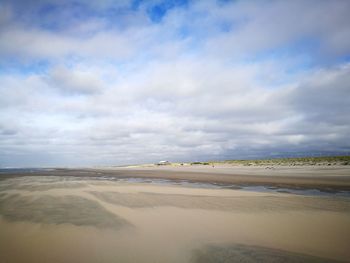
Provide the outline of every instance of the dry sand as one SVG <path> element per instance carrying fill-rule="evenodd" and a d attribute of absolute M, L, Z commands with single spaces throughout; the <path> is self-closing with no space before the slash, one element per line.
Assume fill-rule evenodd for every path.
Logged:
<path fill-rule="evenodd" d="M 350 198 L 344 197 L 299 196 L 290 194 L 251 192 L 239 190 L 193 188 L 171 185 L 160 185 L 74 178 L 56 177 L 27 176 L 12 178 L 0 181 L 0 248 L 1 262 L 238 262 L 326 262 L 347 261 L 350 257 L 348 246 L 350 242 Z"/>

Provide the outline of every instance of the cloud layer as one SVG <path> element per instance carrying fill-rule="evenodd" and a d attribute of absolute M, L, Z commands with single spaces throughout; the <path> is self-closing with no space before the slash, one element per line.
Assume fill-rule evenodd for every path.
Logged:
<path fill-rule="evenodd" d="M 350 5 L 348 1 L 196 1 L 192 2 L 182 1 L 124 1 L 52 1 L 1 1 L 0 9 L 0 166 L 40 166 L 120 164 L 150 162 L 166 159 L 175 161 L 329 154 L 350 154 L 350 62 Z"/>

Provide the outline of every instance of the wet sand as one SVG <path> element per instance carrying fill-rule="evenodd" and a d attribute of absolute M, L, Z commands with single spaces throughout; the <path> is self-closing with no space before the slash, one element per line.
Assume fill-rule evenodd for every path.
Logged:
<path fill-rule="evenodd" d="M 50 176 L 25 176 L 0 180 L 0 253 L 2 262 L 243 262 L 330 262 L 347 261 L 350 257 L 348 246 L 350 242 L 350 197 L 317 196 L 307 196 L 278 193 L 251 192 L 239 190 L 193 188 L 170 184 L 161 185 L 81 178 Z"/>
<path fill-rule="evenodd" d="M 159 179 L 163 179 L 175 181 L 181 181 L 222 184 L 226 185 L 247 186 L 270 186 L 282 188 L 305 189 L 318 189 L 324 191 L 350 191 L 350 166 L 304 166 L 296 167 L 280 166 L 268 167 L 270 166 L 252 167 L 225 165 L 221 165 L 213 167 L 205 165 L 195 165 L 193 166 L 160 166 L 138 167 L 113 167 L 74 169 L 46 169 L 17 171 L 14 173 L 4 171 L 0 172 L 0 179 L 12 178 L 12 177 L 37 175 L 48 176 L 61 176 L 84 177 L 104 177 L 113 179 L 130 178 Z"/>

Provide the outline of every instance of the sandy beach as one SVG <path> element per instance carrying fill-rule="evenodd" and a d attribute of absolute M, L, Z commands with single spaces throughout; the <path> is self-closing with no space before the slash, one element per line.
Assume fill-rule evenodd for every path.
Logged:
<path fill-rule="evenodd" d="M 350 257 L 348 246 L 350 239 L 350 198 L 337 196 L 315 196 L 240 190 L 234 189 L 198 187 L 198 184 L 177 185 L 176 180 L 190 177 L 192 181 L 205 181 L 220 175 L 218 180 L 235 180 L 230 168 L 214 168 L 215 174 L 209 172 L 209 167 L 185 168 L 158 167 L 154 168 L 140 168 L 98 169 L 75 170 L 79 176 L 71 176 L 74 170 L 69 170 L 63 177 L 64 170 L 52 171 L 43 171 L 41 175 L 12 176 L 0 181 L 0 252 L 3 262 L 346 262 Z M 126 180 L 111 180 L 106 174 L 120 177 L 150 175 L 156 177 L 167 176 L 176 181 L 168 181 L 160 185 L 150 182 L 134 182 Z M 344 170 L 334 168 L 324 172 L 314 181 L 314 185 L 320 185 L 319 182 L 330 182 L 326 187 L 337 188 L 331 178 L 343 178 L 346 183 L 348 178 Z M 243 173 L 249 171 L 241 167 L 239 177 L 254 178 L 254 183 L 258 183 L 257 178 L 265 179 L 265 183 L 278 175 L 265 178 L 266 169 L 258 168 L 248 175 Z M 304 185 L 304 178 L 312 178 L 313 174 L 305 176 L 309 168 L 301 168 L 292 185 Z M 290 180 L 290 170 L 286 169 L 278 178 Z M 183 168 L 182 174 L 176 172 Z M 331 175 L 329 171 L 338 171 Z"/>
<path fill-rule="evenodd" d="M 350 166 L 302 166 L 298 167 L 286 166 L 258 166 L 253 167 L 224 165 L 215 165 L 214 167 L 206 165 L 184 166 L 161 166 L 151 165 L 149 166 L 115 167 L 87 168 L 75 168 L 45 169 L 30 171 L 17 171 L 14 173 L 4 172 L 0 173 L 0 178 L 6 178 L 16 176 L 26 176 L 31 175 L 54 176 L 93 177 L 128 178 L 140 178 L 163 179 L 171 180 L 175 181 L 184 180 L 191 182 L 216 183 L 221 184 L 250 185 L 260 185 L 281 187 L 294 188 L 313 188 L 332 191 L 333 190 L 350 190 Z"/>
<path fill-rule="evenodd" d="M 325 263 L 350 262 L 350 1 L 314 0 L 309 1 L 209 0 L 92 0 L 0 0 L 0 263 Z"/>
<path fill-rule="evenodd" d="M 132 174 L 138 177 L 165 178 L 176 180 L 187 180 L 191 181 L 229 184 L 254 185 L 270 185 L 292 187 L 299 187 L 327 189 L 345 189 L 350 190 L 350 168 L 346 166 L 318 167 L 312 166 L 290 167 L 283 166 L 271 167 L 267 166 L 255 167 L 233 166 L 227 165 L 217 165 L 213 167 L 206 165 L 197 165 L 193 166 L 179 166 L 175 167 L 169 166 L 141 167 L 137 167 L 111 170 L 113 175 L 122 176 L 126 174 Z"/>

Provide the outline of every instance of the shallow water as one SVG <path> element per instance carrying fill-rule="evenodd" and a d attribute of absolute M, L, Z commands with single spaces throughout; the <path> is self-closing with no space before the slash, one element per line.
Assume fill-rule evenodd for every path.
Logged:
<path fill-rule="evenodd" d="M 300 195 L 315 196 L 328 196 L 332 197 L 336 196 L 345 197 L 350 197 L 350 191 L 337 191 L 335 190 L 331 191 L 327 191 L 316 189 L 311 189 L 299 188 L 301 189 L 293 188 L 286 188 L 266 186 L 237 185 L 233 184 L 204 183 L 198 182 L 192 182 L 184 180 L 170 180 L 164 179 L 130 178 L 119 178 L 110 176 L 106 177 L 92 177 L 92 179 L 97 180 L 106 180 L 123 182 L 134 183 L 144 183 L 160 185 L 177 185 L 186 187 L 197 188 L 222 189 L 228 189 L 258 192 L 271 193 L 288 193 Z M 81 178 L 82 180 L 86 180 L 88 178 Z"/>
<path fill-rule="evenodd" d="M 347 261 L 350 257 L 348 246 L 350 239 L 350 199 L 346 197 L 314 196 L 304 196 L 271 192 L 225 189 L 221 186 L 203 187 L 196 184 L 178 182 L 177 185 L 161 182 L 133 180 L 111 180 L 88 178 L 44 177 L 34 176 L 13 178 L 0 181 L 0 254 L 3 262 L 251 262 L 330 262 L 340 260 Z"/>
<path fill-rule="evenodd" d="M 62 176 L 40 176 L 44 181 L 50 183 L 45 186 L 48 187 L 53 187 L 51 183 L 56 182 L 55 188 L 59 187 L 57 184 L 59 181 L 62 188 L 68 188 L 80 187 L 84 182 L 93 180 L 98 181 L 112 181 L 126 183 L 137 183 L 157 185 L 174 185 L 192 188 L 222 189 L 228 189 L 257 192 L 270 193 L 287 193 L 299 195 L 314 196 L 345 197 L 350 197 L 350 191 L 335 190 L 329 191 L 316 189 L 298 188 L 287 188 L 268 186 L 258 185 L 254 186 L 250 185 L 221 184 L 217 183 L 208 183 L 194 182 L 183 180 L 156 179 L 150 178 L 140 178 L 134 177 L 124 178 L 120 178 L 112 176 L 92 176 L 86 177 L 78 176 L 80 177 Z M 24 181 L 31 180 L 36 171 L 49 170 L 51 169 L 20 169 L 19 170 L 33 173 L 33 176 L 27 176 L 20 179 Z M 40 186 L 31 184 L 31 188 L 35 190 L 46 190 L 44 185 L 41 184 Z M 0 169 L 0 174 L 3 172 L 9 173 L 8 170 L 12 171 L 16 173 L 18 169 L 4 169 Z"/>

